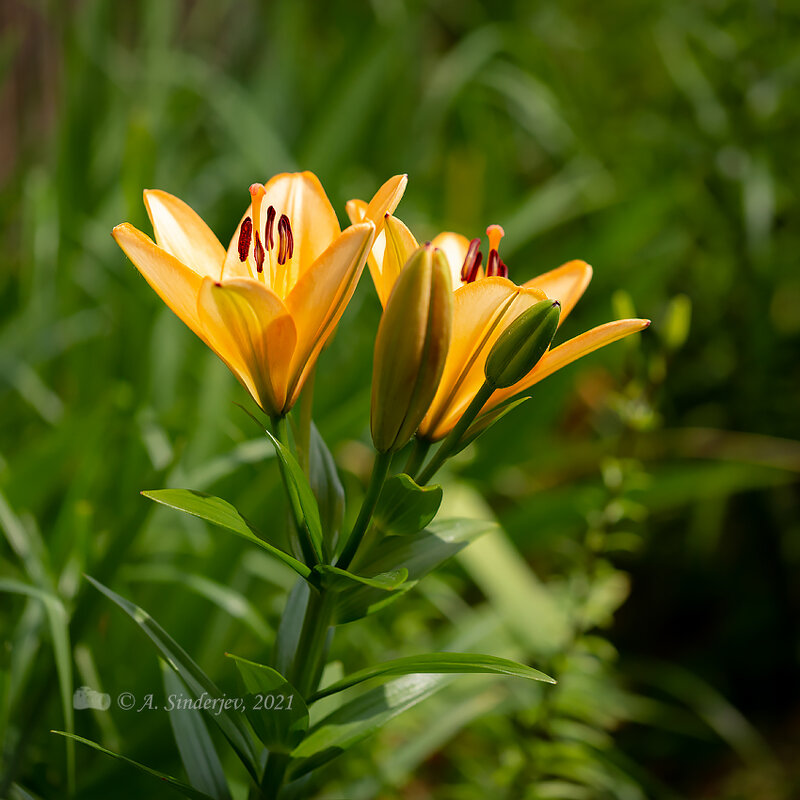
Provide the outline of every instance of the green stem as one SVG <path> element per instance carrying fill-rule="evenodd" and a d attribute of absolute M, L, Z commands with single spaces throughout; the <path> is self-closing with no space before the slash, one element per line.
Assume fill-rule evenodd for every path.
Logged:
<path fill-rule="evenodd" d="M 282 462 L 278 458 L 281 475 L 286 493 L 288 498 L 305 563 L 312 566 L 319 562 L 302 515 L 296 506 L 289 478 Z M 274 437 L 291 453 L 292 449 L 289 433 L 289 428 L 285 415 L 271 418 Z"/>
<path fill-rule="evenodd" d="M 485 381 L 468 407 L 457 423 L 444 440 L 441 445 L 427 465 L 422 471 L 416 480 L 419 485 L 424 485 L 429 482 L 438 470 L 450 456 L 456 452 L 464 434 L 487 402 L 495 388 Z"/>
<path fill-rule="evenodd" d="M 293 661 L 286 678 L 306 701 L 312 696 L 317 689 L 324 665 L 327 649 L 328 632 L 333 620 L 334 596 L 324 590 L 311 589 L 299 638 Z M 290 759 L 290 755 L 283 753 L 271 753 L 268 758 L 261 784 L 264 800 L 276 800 L 280 791 Z"/>
<path fill-rule="evenodd" d="M 356 553 L 361 543 L 368 526 L 377 503 L 382 488 L 388 474 L 392 458 L 392 452 L 377 453 L 368 488 L 356 522 L 338 561 L 337 566 L 342 569 L 347 569 Z"/>
<path fill-rule="evenodd" d="M 410 455 L 404 469 L 404 473 L 413 478 L 415 474 L 421 467 L 432 444 L 429 440 L 419 438 L 415 438 Z"/>

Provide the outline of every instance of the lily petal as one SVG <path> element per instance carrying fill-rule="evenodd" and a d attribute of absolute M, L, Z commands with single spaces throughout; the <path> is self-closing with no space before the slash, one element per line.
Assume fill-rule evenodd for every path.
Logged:
<path fill-rule="evenodd" d="M 495 391 L 485 406 L 485 411 L 524 391 L 565 366 L 600 348 L 645 329 L 650 325 L 650 321 L 645 319 L 624 319 L 603 324 L 583 333 L 548 351 L 537 365 L 526 378 L 510 387 Z"/>
<path fill-rule="evenodd" d="M 560 326 L 582 296 L 591 280 L 593 272 L 591 266 L 582 260 L 573 260 L 559 267 L 542 274 L 526 282 L 523 286 L 541 289 L 551 299 L 558 300 L 561 304 L 561 315 L 559 321 Z"/>
<path fill-rule="evenodd" d="M 454 294 L 453 333 L 443 374 L 436 395 L 426 416 L 420 426 L 420 433 L 427 438 L 436 440 L 447 434 L 469 404 L 484 381 L 484 365 L 490 349 L 505 328 L 522 312 L 546 296 L 540 290 L 518 287 L 506 278 L 491 277 L 461 286 Z"/>
<path fill-rule="evenodd" d="M 112 235 L 120 247 L 159 296 L 174 313 L 195 333 L 207 344 L 197 312 L 197 298 L 203 278 L 165 250 L 161 248 L 149 237 L 128 223 L 123 223 L 113 228 Z"/>
<path fill-rule="evenodd" d="M 432 244 L 440 249 L 445 255 L 450 266 L 453 285 L 454 289 L 462 286 L 461 272 L 470 242 L 466 237 L 460 234 L 451 232 L 444 232 L 439 234 L 432 240 Z"/>
<path fill-rule="evenodd" d="M 365 218 L 373 221 L 376 227 L 376 237 L 383 229 L 386 214 L 393 214 L 403 196 L 409 179 L 406 174 L 394 176 L 385 182 L 374 195 L 364 212 Z"/>
<path fill-rule="evenodd" d="M 145 190 L 143 194 L 146 208 L 154 230 L 156 243 L 163 249 L 202 276 L 208 275 L 217 279 L 220 275 L 226 252 L 218 239 L 208 226 L 190 206 L 175 196 L 160 190 Z"/>
<path fill-rule="evenodd" d="M 265 193 L 261 202 L 261 219 L 266 221 L 268 208 L 271 204 L 276 210 L 275 223 L 285 213 L 289 219 L 294 238 L 293 258 L 286 265 L 284 284 L 275 288 L 279 295 L 286 296 L 298 279 L 341 232 L 337 216 L 318 178 L 312 173 L 307 171 L 299 173 L 281 173 L 270 179 L 265 185 Z M 238 261 L 238 243 L 241 220 L 229 245 L 225 259 L 224 276 L 249 275 L 247 266 Z M 253 215 L 251 204 L 241 219 Z M 260 231 L 262 239 L 265 231 Z"/>
<path fill-rule="evenodd" d="M 209 344 L 264 410 L 271 415 L 283 412 L 286 401 L 289 364 L 297 341 L 295 325 L 284 304 L 276 294 L 257 281 L 249 279 L 233 279 L 220 283 L 206 277 L 202 282 L 197 300 L 198 313 Z"/>
<path fill-rule="evenodd" d="M 404 223 L 400 220 L 392 216 L 387 216 L 382 234 L 385 241 L 384 253 L 381 261 L 379 274 L 371 270 L 372 278 L 382 306 L 385 307 L 395 282 L 401 271 L 409 258 L 418 247 L 416 239 Z"/>
<path fill-rule="evenodd" d="M 369 220 L 347 228 L 300 278 L 286 299 L 286 305 L 297 325 L 297 344 L 291 365 L 291 377 L 288 391 L 290 404 L 297 398 L 308 373 L 313 366 L 320 351 L 341 317 L 347 304 L 351 298 L 363 269 L 374 236 L 374 224 Z"/>

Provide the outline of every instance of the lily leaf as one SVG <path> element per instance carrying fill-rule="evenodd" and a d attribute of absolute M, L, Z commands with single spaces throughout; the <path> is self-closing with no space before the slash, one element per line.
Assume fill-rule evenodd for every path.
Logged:
<path fill-rule="evenodd" d="M 313 549 L 318 561 L 324 562 L 325 558 L 322 529 L 318 505 L 310 485 L 302 469 L 292 453 L 265 428 L 266 434 L 272 442 L 282 467 L 290 502 L 296 519 L 306 528 Z"/>
<path fill-rule="evenodd" d="M 216 800 L 211 796 L 196 789 L 171 776 L 153 769 L 122 755 L 109 750 L 97 743 L 77 735 L 61 731 L 51 731 L 55 733 L 86 745 L 106 755 L 128 764 L 141 772 L 158 780 L 161 786 L 166 784 L 184 796 L 193 800 Z"/>
<path fill-rule="evenodd" d="M 400 565 L 408 570 L 408 580 L 387 597 L 386 593 L 375 588 L 363 585 L 341 594 L 337 600 L 336 611 L 337 622 L 341 624 L 355 620 L 376 612 L 395 600 L 406 591 L 413 587 L 414 583 L 464 548 L 472 540 L 495 529 L 497 525 L 493 522 L 468 519 L 448 519 L 434 522 L 416 536 L 397 536 L 384 538 L 372 546 L 359 561 L 359 572 L 378 574 L 395 569 Z"/>
<path fill-rule="evenodd" d="M 415 483 L 412 478 L 405 474 L 399 474 L 388 479 L 384 485 L 373 518 L 374 524 L 385 534 L 407 535 L 417 533 L 431 523 L 439 508 L 442 500 L 442 488 L 438 485 L 422 487 Z"/>
<path fill-rule="evenodd" d="M 324 764 L 377 731 L 393 718 L 416 705 L 453 680 L 451 675 L 407 675 L 368 691 L 340 707 L 311 728 L 307 736 L 292 752 L 293 760 L 288 769 L 289 779 L 295 779 Z"/>
<path fill-rule="evenodd" d="M 363 669 L 348 676 L 317 692 L 310 700 L 314 701 L 346 689 L 373 678 L 412 674 L 477 673 L 506 675 L 551 683 L 557 682 L 544 673 L 530 667 L 507 659 L 486 655 L 466 653 L 441 652 L 401 658 Z"/>
<path fill-rule="evenodd" d="M 311 423 L 309 454 L 309 482 L 318 504 L 324 540 L 330 554 L 335 552 L 336 546 L 344 515 L 345 503 L 345 493 L 332 455 L 315 425 Z"/>
<path fill-rule="evenodd" d="M 142 495 L 159 503 L 205 520 L 223 529 L 228 530 L 254 544 L 285 563 L 303 577 L 308 578 L 310 574 L 310 569 L 292 556 L 268 543 L 255 534 L 250 524 L 239 513 L 235 507 L 223 499 L 204 493 L 187 489 L 162 489 L 143 491 Z"/>
<path fill-rule="evenodd" d="M 91 583 L 133 619 L 151 640 L 167 662 L 180 676 L 195 695 L 199 696 L 204 693 L 212 698 L 222 698 L 223 694 L 218 688 L 181 646 L 144 610 L 114 592 L 90 576 L 85 576 Z M 253 738 L 238 712 L 231 714 L 226 710 L 215 709 L 210 717 L 219 727 L 244 765 L 255 780 L 259 780 L 259 758 Z"/>
<path fill-rule="evenodd" d="M 408 570 L 404 568 L 392 570 L 370 577 L 355 574 L 330 565 L 317 565 L 314 569 L 315 573 L 319 575 L 323 587 L 332 591 L 343 592 L 358 587 L 365 586 L 385 592 L 393 591 L 403 584 L 408 578 Z"/>
<path fill-rule="evenodd" d="M 260 740 L 272 752 L 286 753 L 301 742 L 309 726 L 308 710 L 302 697 L 292 684 L 287 681 L 280 673 L 270 667 L 247 660 L 231 654 L 226 654 L 234 660 L 247 692 L 245 699 L 245 712 Z"/>
<path fill-rule="evenodd" d="M 220 760 L 200 712 L 192 708 L 171 711 L 168 715 L 175 740 L 186 772 L 193 787 L 204 792 L 216 800 L 230 800 L 231 796 Z M 166 696 L 185 694 L 188 690 L 178 675 L 169 665 L 161 661 L 162 674 Z"/>

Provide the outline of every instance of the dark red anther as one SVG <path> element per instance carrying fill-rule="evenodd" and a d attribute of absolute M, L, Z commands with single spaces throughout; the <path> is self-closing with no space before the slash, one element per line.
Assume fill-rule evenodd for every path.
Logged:
<path fill-rule="evenodd" d="M 499 257 L 497 250 L 493 249 L 490 250 L 487 263 L 486 276 L 489 277 L 498 275 Z"/>
<path fill-rule="evenodd" d="M 242 223 L 239 236 L 238 247 L 238 253 L 240 261 L 243 262 L 247 259 L 250 247 L 252 234 L 252 220 L 248 215 Z"/>
<path fill-rule="evenodd" d="M 476 279 L 478 270 L 482 259 L 482 254 L 479 250 L 480 242 L 480 238 L 475 238 L 470 241 L 469 247 L 461 270 L 461 280 L 468 283 L 472 282 Z"/>
<path fill-rule="evenodd" d="M 284 214 L 280 218 L 278 224 L 279 247 L 278 264 L 282 265 L 293 256 L 293 236 L 288 216 Z"/>
<path fill-rule="evenodd" d="M 498 277 L 508 278 L 509 271 L 507 265 L 499 258 L 498 271 Z"/>
<path fill-rule="evenodd" d="M 260 237 L 259 232 L 256 230 L 254 234 L 254 260 L 255 258 L 258 273 L 262 273 L 265 257 L 265 252 Z"/>
<path fill-rule="evenodd" d="M 273 226 L 276 215 L 276 210 L 274 206 L 270 205 L 267 212 L 266 231 L 266 240 L 267 248 L 271 251 L 274 246 L 273 233 Z"/>

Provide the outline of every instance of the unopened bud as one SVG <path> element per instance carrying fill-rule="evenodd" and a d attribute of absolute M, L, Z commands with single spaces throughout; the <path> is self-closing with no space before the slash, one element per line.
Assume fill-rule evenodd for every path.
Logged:
<path fill-rule="evenodd" d="M 375 343 L 372 390 L 371 429 L 374 445 L 379 452 L 394 451 L 404 446 L 413 435 L 430 406 L 442 375 L 452 332 L 453 300 L 451 273 L 447 259 L 439 250 L 428 244 L 416 250 L 410 257 L 397 278 L 385 307 Z"/>
<path fill-rule="evenodd" d="M 524 378 L 537 364 L 549 347 L 557 328 L 561 310 L 559 302 L 547 299 L 537 303 L 518 316 L 498 338 L 491 350 L 485 364 L 486 381 L 495 388 L 505 388 L 511 386 Z"/>

